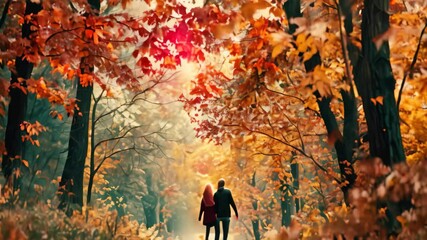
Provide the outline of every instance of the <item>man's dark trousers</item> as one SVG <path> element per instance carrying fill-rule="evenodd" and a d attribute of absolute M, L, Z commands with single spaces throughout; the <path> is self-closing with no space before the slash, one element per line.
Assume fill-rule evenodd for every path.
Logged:
<path fill-rule="evenodd" d="M 230 221 L 230 217 L 218 217 L 217 220 L 217 227 L 215 229 L 215 240 L 219 240 L 220 234 L 220 222 L 222 222 L 223 234 L 224 234 L 223 239 L 223 240 L 227 240 L 228 236 L 229 227 Z"/>

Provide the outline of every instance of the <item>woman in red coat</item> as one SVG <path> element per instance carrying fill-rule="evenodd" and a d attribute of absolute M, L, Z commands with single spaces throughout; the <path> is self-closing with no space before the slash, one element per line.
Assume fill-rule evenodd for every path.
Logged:
<path fill-rule="evenodd" d="M 203 225 L 207 226 L 206 227 L 206 232 L 205 239 L 207 240 L 209 239 L 210 229 L 213 225 L 215 228 L 215 232 L 217 232 L 216 216 L 214 207 L 215 205 L 213 198 L 213 189 L 211 184 L 207 184 L 203 193 L 200 210 L 199 216 L 199 220 L 200 222 L 203 212 L 204 214 L 203 221 Z"/>

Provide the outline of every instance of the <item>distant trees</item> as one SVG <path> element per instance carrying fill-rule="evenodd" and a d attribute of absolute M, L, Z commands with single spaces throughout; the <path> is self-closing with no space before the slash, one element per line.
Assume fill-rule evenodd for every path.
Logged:
<path fill-rule="evenodd" d="M 157 85 L 167 82 L 167 79 L 163 79 L 159 77 L 160 79 L 153 81 L 152 85 L 137 93 L 120 90 L 115 93 L 107 93 L 104 89 L 93 94 L 94 103 L 91 115 L 89 127 L 90 135 L 90 144 L 88 178 L 88 183 L 86 204 L 90 206 L 96 176 L 100 171 L 105 172 L 104 169 L 117 168 L 116 164 L 123 164 L 122 171 L 125 176 L 130 176 L 132 172 L 137 172 L 144 173 L 144 164 L 151 165 L 142 161 L 137 159 L 141 158 L 144 159 L 152 155 L 156 155 L 162 151 L 161 144 L 158 140 L 162 140 L 163 131 L 163 127 L 149 121 L 154 113 L 143 113 L 142 110 L 149 109 L 146 105 L 150 105 L 150 96 Z M 161 116 L 156 116 L 159 121 Z M 107 96 L 107 94 L 113 94 L 113 96 Z M 140 117 L 146 121 L 140 121 Z"/>

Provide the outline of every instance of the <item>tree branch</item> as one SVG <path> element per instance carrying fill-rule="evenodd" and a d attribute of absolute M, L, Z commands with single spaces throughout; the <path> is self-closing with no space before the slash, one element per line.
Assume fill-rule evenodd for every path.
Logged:
<path fill-rule="evenodd" d="M 251 132 L 266 136 L 287 146 L 293 149 L 298 152 L 302 155 L 310 159 L 315 165 L 316 166 L 326 174 L 330 176 L 332 178 L 338 183 L 342 183 L 342 181 L 331 175 L 326 168 L 323 167 L 312 155 L 308 155 L 304 150 L 293 145 L 287 142 L 275 137 L 263 132 L 255 130 L 251 130 L 246 127 L 242 127 Z"/>
<path fill-rule="evenodd" d="M 347 41 L 346 36 L 343 31 L 343 29 L 344 27 L 341 19 L 342 11 L 337 1 L 335 1 L 336 8 L 338 12 L 338 16 L 339 28 L 341 45 L 343 56 L 344 57 L 345 69 L 346 80 L 347 84 L 349 84 L 350 87 L 353 88 L 352 81 L 349 57 L 347 47 Z"/>
<path fill-rule="evenodd" d="M 132 147 L 131 147 L 123 149 L 118 150 L 113 152 L 108 155 L 105 155 L 101 161 L 95 169 L 94 168 L 93 175 L 95 175 L 105 161 L 107 159 L 119 153 L 131 150 L 135 150 L 135 146 L 134 146 Z"/>
<path fill-rule="evenodd" d="M 111 111 L 105 112 L 98 117 L 96 118 L 95 122 L 97 122 L 102 118 L 115 112 L 119 110 L 120 108 L 130 106 L 141 100 L 146 100 L 143 98 L 139 98 L 141 95 L 147 92 L 152 89 L 157 85 L 161 82 L 160 81 L 156 81 L 154 84 L 139 92 L 134 95 L 130 101 L 110 110 Z"/>
<path fill-rule="evenodd" d="M 283 93 L 267 88 L 267 86 L 264 86 L 267 91 L 277 94 L 287 97 L 296 99 L 300 101 L 301 103 L 305 103 L 305 101 L 303 99 L 296 96 L 290 95 Z"/>
<path fill-rule="evenodd" d="M 418 45 L 411 64 L 409 69 L 405 74 L 403 78 L 401 86 L 399 92 L 397 102 L 397 109 L 399 109 L 400 101 L 401 103 L 401 98 L 404 86 L 408 75 L 412 78 L 414 67 L 416 63 L 421 45 L 422 41 L 422 37 L 424 34 L 426 30 L 427 26 L 427 21 L 424 27 L 421 32 L 419 39 Z"/>
<path fill-rule="evenodd" d="M 132 127 L 128 129 L 120 136 L 115 137 L 107 139 L 102 140 L 97 143 L 94 147 L 95 149 L 100 145 L 103 143 L 112 141 L 122 139 L 131 131 L 134 129 L 141 127 L 139 126 L 136 126 Z"/>
<path fill-rule="evenodd" d="M 49 41 L 54 37 L 59 34 L 64 33 L 71 32 L 81 28 L 84 28 L 82 27 L 75 27 L 77 28 L 68 29 L 64 29 L 61 31 L 56 32 L 49 36 L 45 41 L 45 43 L 49 43 L 47 42 Z M 82 38 L 75 34 L 72 34 L 75 36 L 85 42 L 88 43 L 88 42 L 83 40 Z"/>
<path fill-rule="evenodd" d="M 287 114 L 283 113 L 283 114 L 287 120 L 288 120 L 291 125 L 295 127 L 298 133 L 301 143 L 301 147 L 304 152 L 305 152 L 305 146 L 301 131 L 300 130 L 297 124 L 296 124 L 291 120 Z M 279 108 L 284 110 L 280 105 Z"/>
<path fill-rule="evenodd" d="M 0 21 L 0 30 L 3 26 L 3 25 L 5 22 L 9 7 L 9 6 L 11 2 L 11 0 L 7 0 L 7 2 L 5 4 L 2 14 Z"/>

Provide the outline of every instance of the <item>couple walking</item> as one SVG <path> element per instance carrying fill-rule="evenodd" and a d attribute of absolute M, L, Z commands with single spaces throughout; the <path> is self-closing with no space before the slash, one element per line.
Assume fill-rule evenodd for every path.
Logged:
<path fill-rule="evenodd" d="M 213 189 L 211 184 L 207 184 L 203 193 L 200 210 L 199 217 L 199 222 L 204 212 L 203 223 L 206 227 L 206 232 L 205 239 L 208 240 L 209 238 L 210 229 L 213 225 L 215 229 L 215 240 L 219 240 L 220 234 L 220 222 L 222 222 L 223 234 L 223 239 L 227 240 L 231 214 L 230 205 L 233 209 L 235 213 L 236 219 L 238 219 L 238 212 L 230 190 L 225 188 L 225 180 L 221 178 L 218 182 L 218 189 L 213 195 Z"/>

